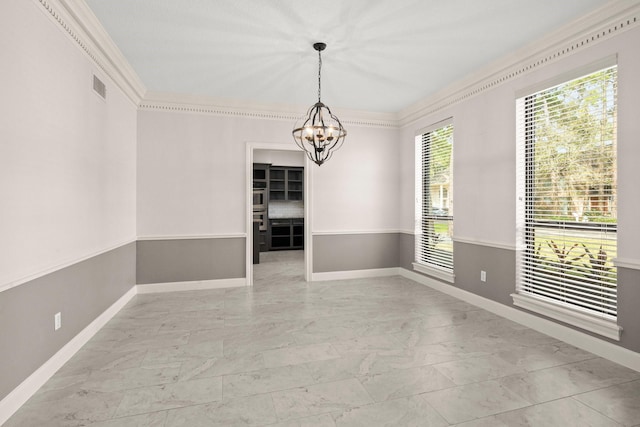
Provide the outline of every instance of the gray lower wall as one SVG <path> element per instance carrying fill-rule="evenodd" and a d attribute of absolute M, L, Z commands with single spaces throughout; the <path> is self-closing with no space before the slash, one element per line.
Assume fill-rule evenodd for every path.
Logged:
<path fill-rule="evenodd" d="M 415 257 L 415 237 L 413 234 L 401 233 L 399 237 L 399 255 L 400 257 L 399 262 L 399 266 L 405 269 L 412 271 L 413 269 L 413 264 Z"/>
<path fill-rule="evenodd" d="M 131 243 L 10 289 L 0 293 L 0 400 L 4 398 L 16 387 L 129 290 L 135 285 L 136 245 Z M 61 311 L 62 319 L 62 326 L 58 331 L 54 331 L 54 314 Z"/>
<path fill-rule="evenodd" d="M 313 236 L 313 273 L 399 267 L 400 256 L 400 233 L 380 233 L 378 234 L 352 234 L 318 235 Z"/>
<path fill-rule="evenodd" d="M 454 264 L 455 286 L 462 289 L 503 304 L 512 306 L 512 299 L 511 294 L 515 292 L 516 260 L 514 250 L 505 249 L 473 244 L 454 242 Z M 480 282 L 480 270 L 486 271 L 486 282 Z"/>
<path fill-rule="evenodd" d="M 158 240 L 137 241 L 137 263 L 136 276 L 137 284 L 143 284 L 239 278 L 246 277 L 246 270 L 245 261 L 246 255 L 245 238 L 214 238 L 192 239 Z"/>
<path fill-rule="evenodd" d="M 617 289 L 618 293 L 618 324 L 623 327 L 620 344 L 624 347 L 636 352 L 640 352 L 640 270 L 624 268 L 618 267 L 618 285 Z"/>
<path fill-rule="evenodd" d="M 618 324 L 622 326 L 623 330 L 620 341 L 611 340 L 589 332 L 524 309 L 514 306 L 511 294 L 515 293 L 516 279 L 516 251 L 488 246 L 458 242 L 454 242 L 454 264 L 455 284 L 448 284 L 480 296 L 535 315 L 560 324 L 636 352 L 640 352 L 640 294 L 640 270 L 618 268 Z M 402 259 L 399 265 L 413 272 L 412 262 L 414 258 L 414 249 L 410 244 L 413 240 L 413 236 L 402 237 Z M 480 270 L 486 271 L 486 282 L 480 282 Z"/>

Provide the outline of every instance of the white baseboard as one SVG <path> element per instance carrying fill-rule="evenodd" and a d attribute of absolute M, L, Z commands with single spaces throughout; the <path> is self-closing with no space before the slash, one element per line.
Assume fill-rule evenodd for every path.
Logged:
<path fill-rule="evenodd" d="M 640 371 L 640 354 L 622 347 L 551 321 L 488 299 L 458 288 L 453 285 L 446 284 L 400 267 L 399 274 L 402 276 L 487 310 L 498 315 L 560 340 L 634 370 Z"/>
<path fill-rule="evenodd" d="M 136 286 L 134 286 L 79 333 L 73 338 L 48 360 L 5 397 L 0 403 L 0 426 L 4 423 L 32 396 L 84 345 L 113 317 L 136 295 Z"/>
<path fill-rule="evenodd" d="M 181 291 L 214 289 L 240 287 L 247 286 L 247 282 L 245 278 L 234 278 L 230 279 L 224 279 L 210 280 L 194 281 L 172 282 L 148 284 L 137 284 L 137 293 L 140 294 Z"/>
<path fill-rule="evenodd" d="M 370 269 L 359 270 L 339 271 L 312 273 L 312 281 L 319 281 L 342 280 L 377 277 L 382 277 L 398 275 L 400 274 L 399 268 L 395 267 L 390 268 Z"/>

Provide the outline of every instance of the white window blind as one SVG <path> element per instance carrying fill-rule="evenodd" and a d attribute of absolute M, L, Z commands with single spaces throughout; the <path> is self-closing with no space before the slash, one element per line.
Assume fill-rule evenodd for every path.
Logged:
<path fill-rule="evenodd" d="M 616 67 L 612 66 L 587 75 L 517 99 L 517 135 L 519 147 L 518 181 L 519 189 L 518 212 L 518 245 L 521 250 L 518 262 L 517 293 L 581 313 L 612 321 L 617 318 L 617 273 L 612 261 L 617 249 L 616 134 Z"/>
<path fill-rule="evenodd" d="M 416 263 L 425 266 L 441 270 L 448 273 L 453 273 L 453 244 L 452 240 L 453 224 L 453 124 L 448 124 L 426 133 L 417 137 L 416 154 L 417 163 L 416 168 Z"/>

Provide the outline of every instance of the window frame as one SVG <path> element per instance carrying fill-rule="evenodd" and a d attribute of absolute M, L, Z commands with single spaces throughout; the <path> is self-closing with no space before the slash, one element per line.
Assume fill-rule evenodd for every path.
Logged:
<path fill-rule="evenodd" d="M 418 130 L 415 137 L 415 239 L 415 246 L 414 261 L 412 265 L 414 270 L 419 272 L 450 283 L 455 283 L 454 263 L 453 235 L 451 243 L 452 246 L 450 268 L 426 261 L 419 256 L 423 252 L 422 243 L 422 239 L 425 219 L 423 215 L 423 206 L 425 202 L 423 171 L 425 166 L 423 162 L 423 136 L 429 133 L 451 126 L 452 138 L 455 133 L 453 118 L 447 118 L 447 119 L 437 122 L 429 126 Z M 455 142 L 453 142 L 451 155 L 450 180 L 449 178 L 447 196 L 453 206 L 453 197 L 449 198 L 449 195 L 453 195 L 453 184 L 455 175 L 453 165 L 453 161 Z M 450 221 L 452 228 L 454 221 L 454 212 L 449 212 L 452 214 L 447 216 L 447 221 Z M 437 220 L 438 215 L 429 215 L 427 220 L 433 221 Z"/>
<path fill-rule="evenodd" d="M 552 300 L 533 296 L 529 293 L 522 292 L 524 271 L 532 266 L 524 261 L 526 253 L 532 251 L 527 246 L 525 235 L 528 229 L 535 226 L 536 220 L 531 218 L 527 221 L 527 215 L 531 215 L 531 200 L 532 194 L 528 192 L 527 174 L 533 174 L 532 156 L 526 153 L 529 142 L 526 134 L 527 120 L 532 120 L 527 115 L 528 110 L 525 104 L 528 98 L 538 93 L 606 69 L 617 66 L 617 59 L 614 55 L 601 60 L 525 89 L 516 93 L 516 106 L 517 179 L 516 240 L 517 244 L 516 291 L 512 296 L 514 305 L 612 339 L 619 340 L 622 329 L 617 323 L 617 317 L 613 318 L 591 312 L 574 307 L 566 306 Z M 616 96 L 616 110 L 619 103 Z"/>

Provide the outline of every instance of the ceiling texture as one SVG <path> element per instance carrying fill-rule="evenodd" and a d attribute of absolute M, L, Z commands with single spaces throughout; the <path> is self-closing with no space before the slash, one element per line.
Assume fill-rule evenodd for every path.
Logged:
<path fill-rule="evenodd" d="M 521 48 L 606 4 L 605 0 L 159 0 L 85 0 L 149 91 L 249 103 L 309 106 L 317 99 L 317 53 L 311 45 L 319 40 L 328 44 L 322 55 L 322 100 L 338 113 L 340 108 L 392 114 L 414 104 L 515 50 Z"/>

